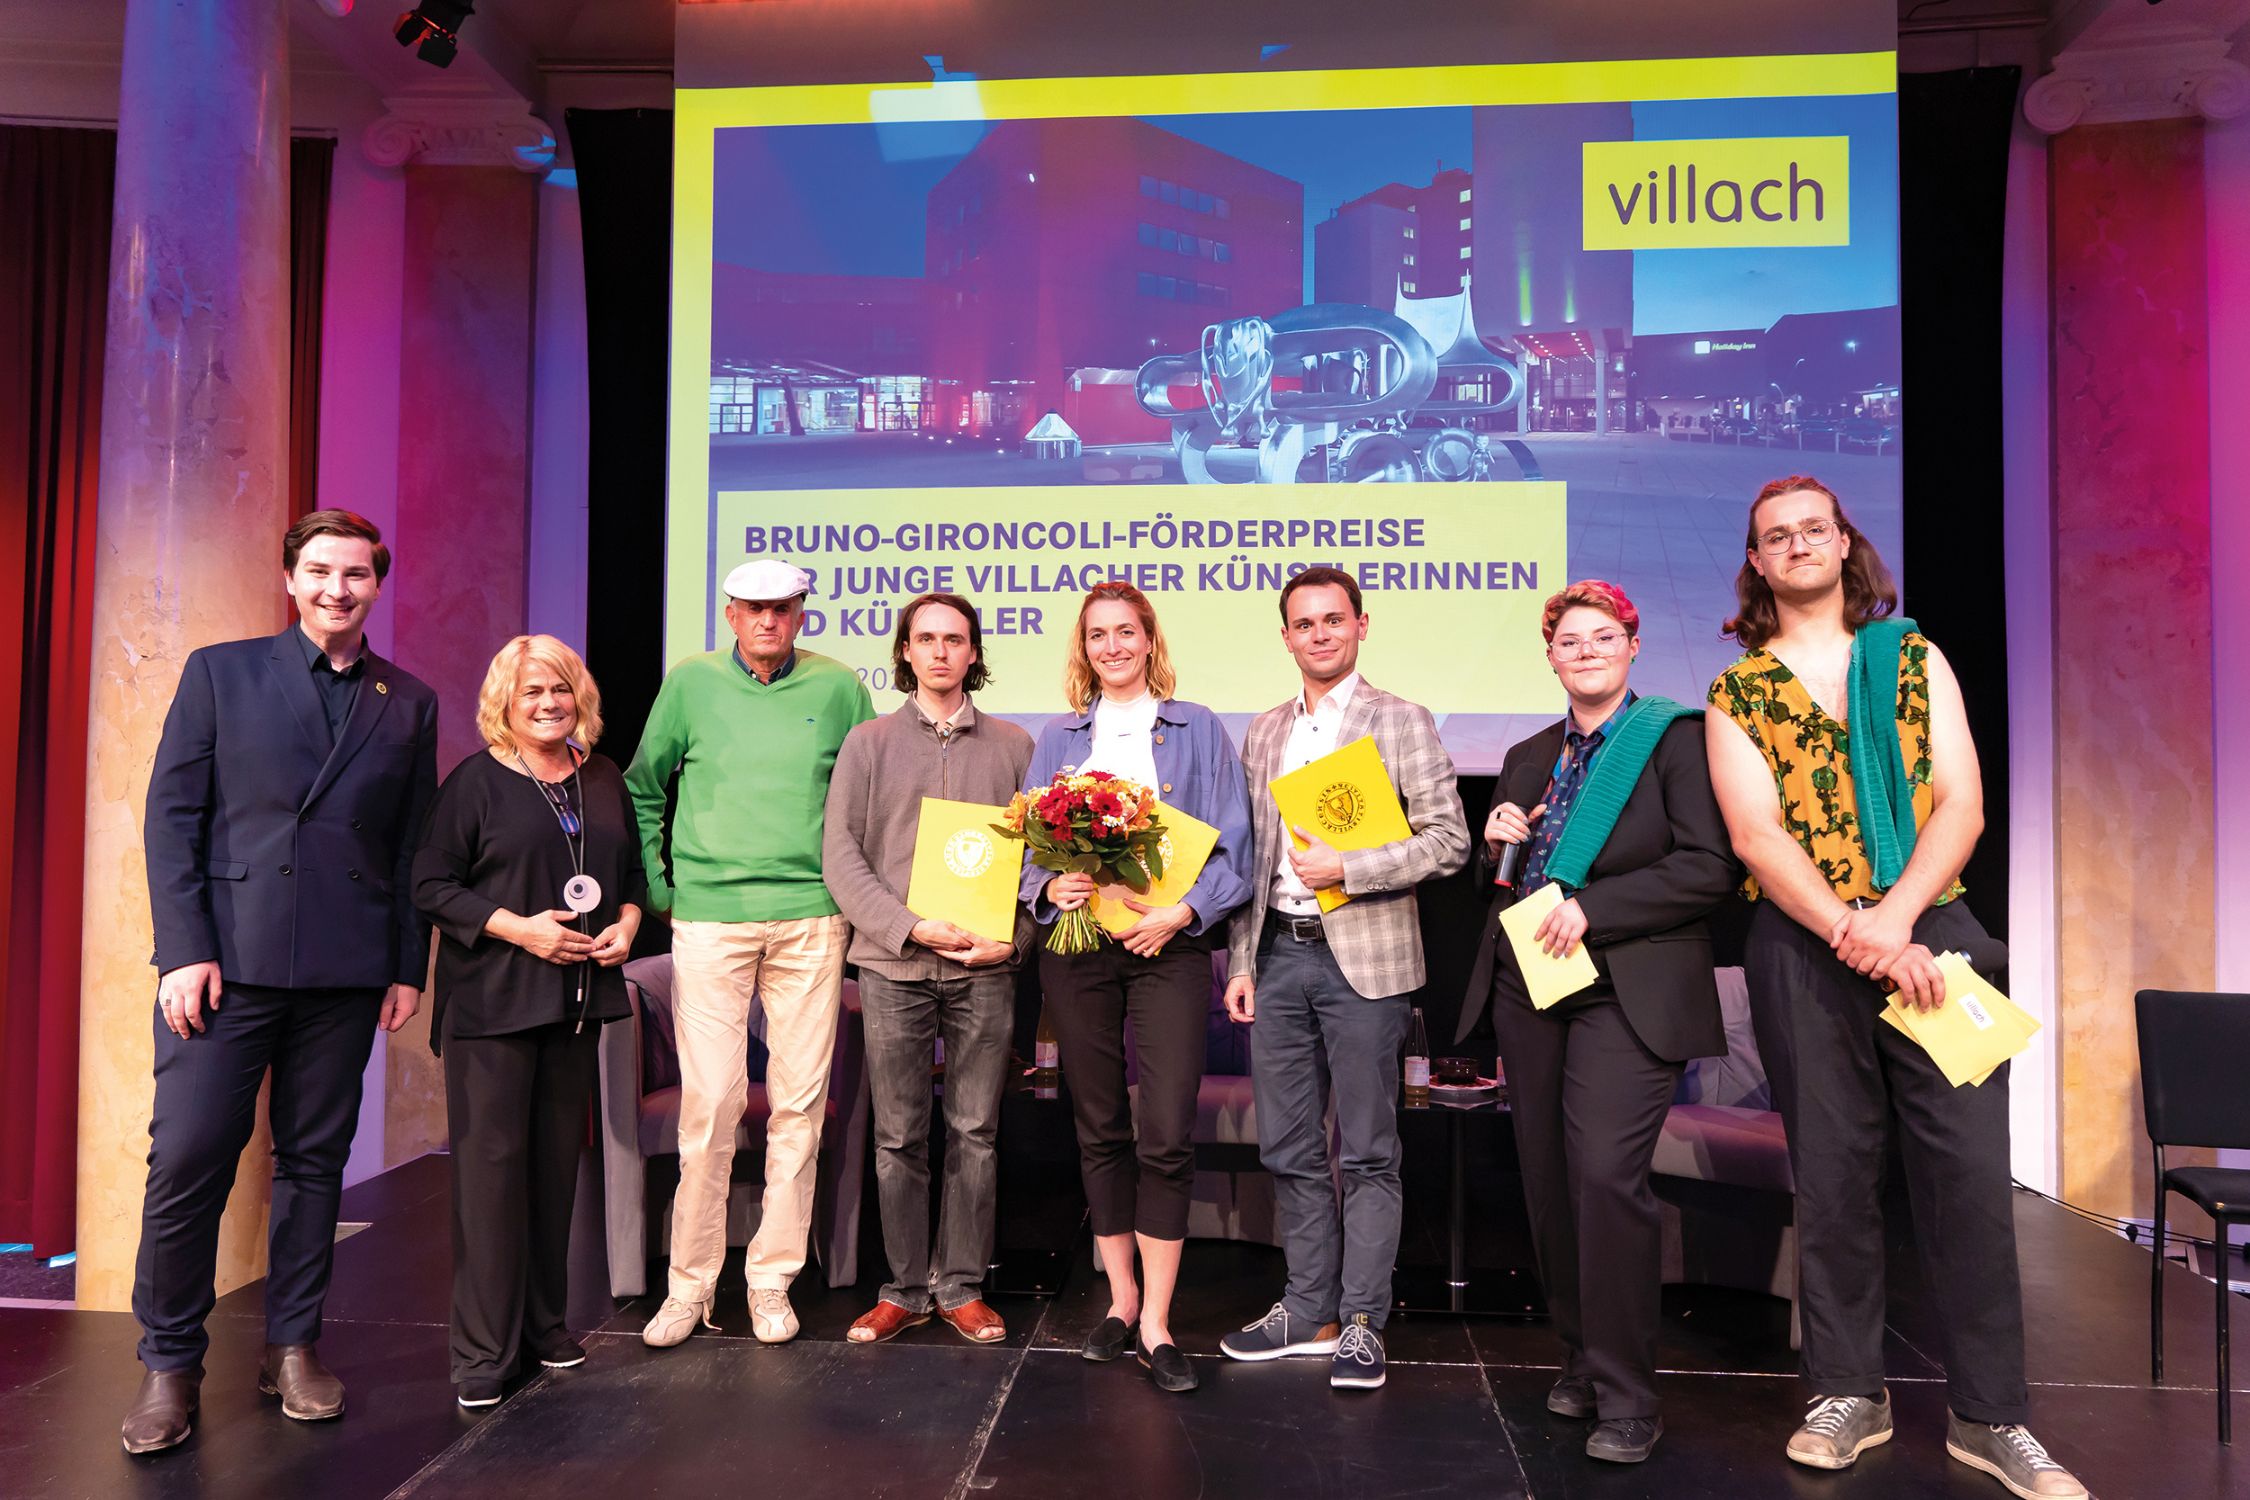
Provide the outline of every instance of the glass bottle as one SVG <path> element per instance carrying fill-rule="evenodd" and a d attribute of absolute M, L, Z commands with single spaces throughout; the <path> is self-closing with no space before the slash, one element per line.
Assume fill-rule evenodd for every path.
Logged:
<path fill-rule="evenodd" d="M 1425 1024 L 1421 1008 L 1414 1008 L 1407 1040 L 1404 1067 L 1404 1091 L 1406 1108 L 1426 1108 L 1429 1102 L 1430 1063 Z"/>

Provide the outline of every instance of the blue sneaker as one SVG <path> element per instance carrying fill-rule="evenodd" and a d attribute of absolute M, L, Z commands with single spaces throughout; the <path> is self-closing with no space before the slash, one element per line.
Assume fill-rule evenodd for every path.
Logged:
<path fill-rule="evenodd" d="M 1380 1334 L 1370 1323 L 1366 1314 L 1355 1314 L 1344 1326 L 1333 1356 L 1330 1378 L 1331 1387 L 1342 1389 L 1372 1389 L 1382 1387 L 1386 1378 L 1384 1349 Z"/>
<path fill-rule="evenodd" d="M 1331 1322 L 1315 1330 L 1292 1318 L 1281 1303 L 1276 1303 L 1263 1318 L 1221 1338 L 1221 1352 L 1233 1359 L 1255 1362 L 1293 1356 L 1333 1354 L 1339 1345 L 1340 1324 Z"/>

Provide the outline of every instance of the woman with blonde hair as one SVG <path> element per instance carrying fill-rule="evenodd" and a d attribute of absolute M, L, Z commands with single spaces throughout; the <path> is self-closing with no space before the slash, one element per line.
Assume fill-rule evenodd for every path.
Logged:
<path fill-rule="evenodd" d="M 1156 907 L 1129 900 L 1139 919 L 1116 939 L 1084 954 L 1041 951 L 1041 980 L 1071 1091 L 1084 1180 L 1095 1236 L 1111 1291 L 1108 1314 L 1082 1347 L 1087 1360 L 1111 1361 L 1133 1346 L 1161 1389 L 1186 1392 L 1198 1384 L 1192 1368 L 1171 1339 L 1168 1319 L 1186 1228 L 1193 1171 L 1192 1140 L 1213 990 L 1211 950 L 1225 941 L 1227 919 L 1247 898 L 1251 837 L 1244 771 L 1222 723 L 1207 707 L 1175 699 L 1176 679 L 1152 604 L 1131 584 L 1107 581 L 1087 592 L 1069 640 L 1064 685 L 1072 712 L 1048 722 L 1036 743 L 1026 787 L 1047 786 L 1058 774 L 1097 771 L 1151 786 L 1165 805 L 1218 828 L 1219 840 L 1183 901 Z M 1026 863 L 1021 893 L 1042 925 L 1091 900 L 1096 886 L 1089 874 L 1054 874 Z M 1131 1018 L 1138 1079 L 1138 1111 L 1127 1095 L 1124 1025 Z"/>
<path fill-rule="evenodd" d="M 629 1014 L 620 967 L 628 956 L 648 898 L 638 836 L 621 774 L 611 760 L 589 753 L 602 730 L 599 691 L 576 651 L 550 635 L 516 636 L 494 657 L 479 695 L 477 722 L 486 747 L 460 763 L 440 787 L 413 870 L 415 904 L 440 933 L 430 1045 L 444 1060 L 452 1170 L 454 1272 L 451 1341 L 452 1376 L 463 1408 L 494 1405 L 520 1362 L 562 1369 L 583 1362 L 584 1352 L 565 1327 L 565 1257 L 579 1151 L 593 1089 L 599 1026 Z"/>

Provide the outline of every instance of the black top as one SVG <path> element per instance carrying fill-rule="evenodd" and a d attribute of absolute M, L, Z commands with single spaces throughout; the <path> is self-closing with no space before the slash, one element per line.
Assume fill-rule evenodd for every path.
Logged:
<path fill-rule="evenodd" d="M 350 664 L 340 672 L 333 666 L 324 650 L 299 627 L 296 634 L 305 654 L 328 726 L 330 746 L 334 744 L 356 700 L 363 673 L 366 650 L 363 639 L 360 652 Z"/>
<path fill-rule="evenodd" d="M 481 749 L 457 766 L 440 788 L 413 869 L 415 905 L 440 931 L 431 1032 L 433 1051 L 448 1037 L 505 1035 L 576 1018 L 580 966 L 553 964 L 482 930 L 496 909 L 527 916 L 564 908 L 563 887 L 574 875 L 571 846 L 544 791 L 521 771 Z M 624 903 L 647 907 L 648 896 L 636 827 L 621 774 L 608 759 L 591 754 L 581 769 L 585 871 L 601 884 L 601 904 L 579 923 L 590 936 L 615 922 Z M 588 964 L 588 1022 L 622 1018 L 629 1013 L 620 969 Z"/>
<path fill-rule="evenodd" d="M 1640 1044 L 1665 1062 L 1725 1054 L 1726 1047 L 1716 984 L 1711 916 L 1728 901 L 1741 875 L 1711 786 L 1701 724 L 1690 717 L 1668 727 L 1627 799 L 1608 840 L 1589 867 L 1587 884 L 1573 895 L 1589 922 L 1584 941 L 1600 979 L 1611 986 Z M 1516 895 L 1493 892 L 1455 1040 L 1465 1039 L 1490 1003 L 1530 1004 L 1512 947 L 1499 932 L 1499 913 Z M 1511 747 L 1494 787 L 1493 804 L 1511 801 L 1526 809 L 1538 804 L 1571 722 L 1568 718 Z M 1476 880 L 1489 890 L 1492 872 L 1479 837 Z"/>

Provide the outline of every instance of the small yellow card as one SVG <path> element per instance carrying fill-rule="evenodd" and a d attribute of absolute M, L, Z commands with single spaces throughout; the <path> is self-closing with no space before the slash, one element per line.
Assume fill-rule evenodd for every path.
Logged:
<path fill-rule="evenodd" d="M 922 801 L 906 905 L 919 918 L 944 921 L 983 938 L 1006 943 L 1014 938 L 1024 843 L 995 834 L 990 826 L 1002 819 L 1006 808 L 926 797 Z"/>
<path fill-rule="evenodd" d="M 1128 896 L 1152 907 L 1177 903 L 1193 886 L 1218 841 L 1218 829 L 1159 801 L 1153 811 L 1164 830 L 1159 845 L 1165 872 L 1145 894 L 1136 894 L 1120 880 L 1098 885 L 1092 908 L 1097 921 L 1112 934 L 1121 933 L 1138 921 L 1141 914 L 1124 904 Z"/>
<path fill-rule="evenodd" d="M 1298 848 L 1306 847 L 1293 833 L 1299 826 L 1339 851 L 1372 848 L 1408 838 L 1412 832 L 1372 736 L 1365 736 L 1269 782 L 1282 824 Z M 1319 888 L 1313 893 L 1323 913 L 1333 911 L 1351 898 L 1338 886 Z"/>
<path fill-rule="evenodd" d="M 1907 1005 L 1894 996 L 1884 1011 L 1884 1019 L 1926 1050 L 1952 1085 L 1981 1085 L 1997 1067 L 2022 1052 L 2041 1025 L 1970 967 L 1959 953 L 1944 953 L 1936 961 L 1947 982 L 1946 1004 L 1929 1013 Z"/>
<path fill-rule="evenodd" d="M 1582 940 L 1560 957 L 1550 956 L 1533 936 L 1543 919 L 1566 899 L 1562 885 L 1550 881 L 1528 896 L 1501 910 L 1500 923 L 1510 942 L 1534 1008 L 1543 1010 L 1597 982 L 1598 972 Z"/>

